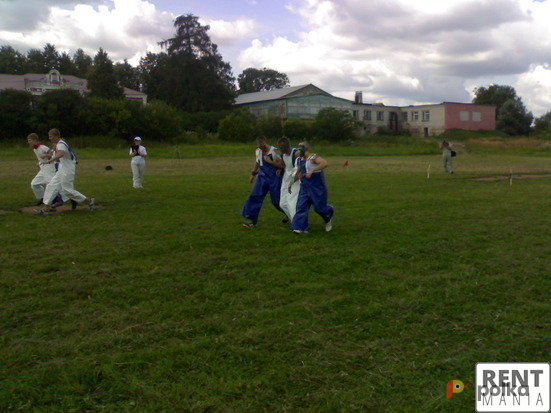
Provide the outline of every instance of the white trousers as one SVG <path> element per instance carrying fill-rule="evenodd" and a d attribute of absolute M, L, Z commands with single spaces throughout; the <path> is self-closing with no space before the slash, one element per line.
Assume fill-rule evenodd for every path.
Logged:
<path fill-rule="evenodd" d="M 31 188 L 37 200 L 43 199 L 46 186 L 51 180 L 55 174 L 55 168 L 53 168 L 53 165 L 44 165 L 40 167 L 40 170 L 31 182 Z"/>
<path fill-rule="evenodd" d="M 84 195 L 74 189 L 75 169 L 74 166 L 65 171 L 61 167 L 46 187 L 43 202 L 47 205 L 52 205 L 53 201 L 59 191 L 64 200 L 70 199 L 80 203 L 84 202 L 86 198 Z"/>
<path fill-rule="evenodd" d="M 294 182 L 291 188 L 291 193 L 289 193 L 289 184 L 294 181 L 294 176 L 291 174 L 285 174 L 283 178 L 281 189 L 280 198 L 280 206 L 283 210 L 287 217 L 292 221 L 293 218 L 296 212 L 297 201 L 300 190 L 300 180 Z"/>
<path fill-rule="evenodd" d="M 145 168 L 145 163 L 131 163 L 131 167 L 133 176 L 133 187 L 136 188 L 143 188 L 143 179 Z"/>

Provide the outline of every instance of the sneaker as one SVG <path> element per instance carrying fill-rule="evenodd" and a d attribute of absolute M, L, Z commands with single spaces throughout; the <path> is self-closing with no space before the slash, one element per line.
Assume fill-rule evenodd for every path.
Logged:
<path fill-rule="evenodd" d="M 33 205 L 35 206 L 41 206 L 43 204 L 43 200 L 41 198 L 40 200 L 36 202 L 37 203 Z"/>
<path fill-rule="evenodd" d="M 327 232 L 330 232 L 332 229 L 332 220 L 330 220 L 326 223 L 325 227 L 325 231 Z"/>
<path fill-rule="evenodd" d="M 287 216 L 283 218 L 281 222 L 284 224 L 289 223 L 290 221 L 290 220 Z"/>
<path fill-rule="evenodd" d="M 298 235 L 303 234 L 308 234 L 308 231 L 307 230 L 301 231 L 303 230 L 293 230 L 292 232 Z"/>
<path fill-rule="evenodd" d="M 91 212 L 94 208 L 95 204 L 95 198 L 90 198 L 89 209 Z"/>
<path fill-rule="evenodd" d="M 71 199 L 70 201 L 72 210 L 75 210 L 78 206 L 78 202 L 74 200 Z"/>
<path fill-rule="evenodd" d="M 255 224 L 253 223 L 243 223 L 242 226 L 248 228 L 254 228 L 255 226 Z"/>
<path fill-rule="evenodd" d="M 36 209 L 34 210 L 37 214 L 42 215 L 49 215 L 50 213 L 49 211 L 42 209 Z"/>

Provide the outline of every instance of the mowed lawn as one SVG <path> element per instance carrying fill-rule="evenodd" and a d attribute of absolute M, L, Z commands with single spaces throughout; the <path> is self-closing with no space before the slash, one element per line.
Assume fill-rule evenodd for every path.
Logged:
<path fill-rule="evenodd" d="M 477 362 L 545 362 L 551 359 L 551 158 L 503 154 L 459 154 L 454 175 L 441 174 L 441 156 L 326 157 L 332 165 L 326 171 L 330 203 L 335 206 L 334 231 L 325 234 L 321 218 L 312 212 L 309 235 L 295 236 L 280 221 L 282 217 L 266 200 L 257 229 L 241 228 L 240 209 L 251 187 L 248 181 L 253 159 L 251 155 L 201 158 L 158 159 L 153 152 L 148 160 L 144 190 L 132 190 L 129 160 L 106 151 L 105 156 L 88 157 L 82 150 L 76 185 L 83 194 L 97 198 L 96 211 L 79 210 L 46 217 L 17 212 L 33 202 L 29 183 L 35 171 L 31 153 L 6 158 L 0 171 L 0 356 L 0 411 L 46 412 L 339 412 L 474 412 L 474 370 Z M 455 378 L 470 387 L 446 400 L 446 383 Z"/>

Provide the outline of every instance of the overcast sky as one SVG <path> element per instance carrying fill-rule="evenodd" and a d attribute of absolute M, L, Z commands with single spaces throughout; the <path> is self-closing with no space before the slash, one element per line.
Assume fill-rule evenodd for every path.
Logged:
<path fill-rule="evenodd" d="M 42 49 L 47 42 L 72 55 L 80 47 L 93 58 L 101 46 L 113 61 L 128 59 L 134 66 L 147 51 L 160 52 L 158 42 L 174 35 L 173 20 L 179 15 L 191 13 L 199 17 L 202 24 L 212 27 L 208 33 L 226 61 L 230 62 L 235 78 L 247 67 L 271 68 L 287 74 L 292 86 L 311 83 L 334 95 L 353 100 L 355 91 L 362 91 L 365 103 L 381 102 L 388 105 L 406 105 L 449 101 L 470 103 L 474 87 L 496 84 L 513 86 L 529 110 L 537 117 L 551 110 L 551 0 L 89 0 L 0 0 L 0 45 L 8 45 L 25 54 L 31 48 Z"/>

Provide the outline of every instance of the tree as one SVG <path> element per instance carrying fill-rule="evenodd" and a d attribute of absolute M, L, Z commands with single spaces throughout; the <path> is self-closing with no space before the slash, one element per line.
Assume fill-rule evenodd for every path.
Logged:
<path fill-rule="evenodd" d="M 316 116 L 313 127 L 315 136 L 319 139 L 330 141 L 347 141 L 354 138 L 355 125 L 355 121 L 349 111 L 345 110 L 339 110 L 332 107 L 320 109 Z"/>
<path fill-rule="evenodd" d="M 46 73 L 50 70 L 46 70 L 46 64 L 43 53 L 37 49 L 32 49 L 27 52 L 25 63 L 25 73 Z"/>
<path fill-rule="evenodd" d="M 109 58 L 107 53 L 100 48 L 98 52 L 94 58 L 93 65 L 90 71 L 88 79 L 88 88 L 92 97 L 101 97 L 111 99 L 120 99 L 124 97 L 122 88 L 118 83 L 116 78 L 112 61 Z"/>
<path fill-rule="evenodd" d="M 513 136 L 516 135 L 529 135 L 531 125 L 533 120 L 533 116 L 531 112 L 527 112 L 526 109 L 520 100 L 516 100 L 510 99 L 503 104 L 500 110 L 496 124 L 497 129 Z"/>
<path fill-rule="evenodd" d="M 59 128 L 66 135 L 82 134 L 82 124 L 81 111 L 83 104 L 83 98 L 78 91 L 72 90 L 57 90 L 44 93 L 38 100 L 33 115 L 33 123 L 37 130 L 46 131 L 52 128 Z"/>
<path fill-rule="evenodd" d="M 289 80 L 286 74 L 277 71 L 272 69 L 264 68 L 260 70 L 255 68 L 247 68 L 238 77 L 239 93 L 247 93 L 272 90 L 289 86 Z"/>
<path fill-rule="evenodd" d="M 551 111 L 550 111 L 535 120 L 535 126 L 534 128 L 537 133 L 547 132 L 551 130 Z"/>
<path fill-rule="evenodd" d="M 24 74 L 25 57 L 20 53 L 14 49 L 10 46 L 0 46 L 0 73 L 9 74 L 19 75 Z"/>
<path fill-rule="evenodd" d="M 56 49 L 54 45 L 47 43 L 42 53 L 43 57 L 44 67 L 44 73 L 46 73 L 53 69 L 60 70 L 60 56 Z M 38 72 L 41 73 L 43 72 Z"/>
<path fill-rule="evenodd" d="M 217 50 L 217 46 L 211 42 L 207 32 L 211 27 L 201 25 L 195 16 L 189 14 L 184 16 L 180 16 L 175 20 L 176 34 L 173 38 L 160 42 L 161 46 L 168 48 L 166 57 L 160 56 L 156 59 L 143 61 L 151 66 L 148 76 L 148 89 L 152 89 L 154 97 L 161 99 L 177 108 L 190 112 L 220 110 L 230 108 L 234 98 L 233 85 L 234 78 L 231 73 L 231 66 L 223 60 Z"/>
<path fill-rule="evenodd" d="M 30 133 L 31 105 L 31 96 L 30 92 L 9 89 L 0 91 L 0 138 L 4 139 L 17 137 L 20 138 L 25 136 Z"/>
<path fill-rule="evenodd" d="M 509 100 L 517 100 L 519 99 L 514 88 L 510 86 L 495 85 L 491 85 L 488 87 L 479 87 L 475 89 L 474 93 L 475 95 L 471 103 L 485 105 L 496 105 L 496 120 L 498 116 L 499 111 L 505 102 Z"/>
<path fill-rule="evenodd" d="M 526 111 L 526 109 L 520 97 L 518 97 L 514 88 L 510 86 L 494 85 L 487 87 L 480 87 L 475 89 L 475 95 L 473 99 L 473 103 L 478 104 L 489 104 L 496 105 L 496 128 L 510 135 L 523 135 L 529 133 L 531 124 L 533 119 L 532 113 Z"/>
<path fill-rule="evenodd" d="M 129 88 L 136 90 L 140 90 L 140 82 L 137 69 L 136 69 L 128 63 L 126 58 L 123 63 L 119 63 L 115 64 L 114 69 L 115 75 L 120 85 Z"/>
<path fill-rule="evenodd" d="M 73 56 L 72 60 L 74 67 L 74 75 L 81 78 L 88 78 L 88 72 L 92 66 L 94 60 L 82 50 L 79 47 Z"/>
<path fill-rule="evenodd" d="M 63 75 L 76 75 L 76 72 L 75 67 L 69 55 L 65 52 L 64 52 L 60 55 L 59 59 L 59 63 L 58 68 L 59 72 Z"/>

